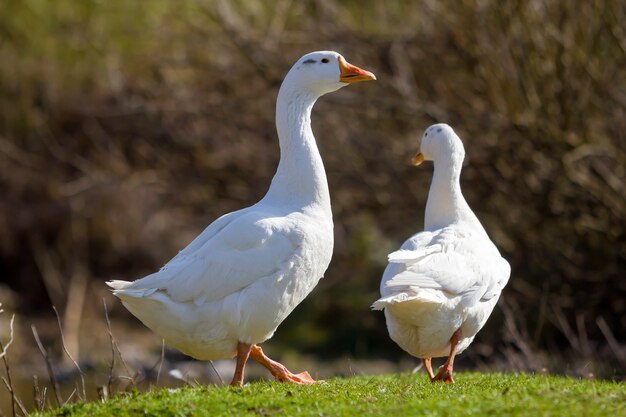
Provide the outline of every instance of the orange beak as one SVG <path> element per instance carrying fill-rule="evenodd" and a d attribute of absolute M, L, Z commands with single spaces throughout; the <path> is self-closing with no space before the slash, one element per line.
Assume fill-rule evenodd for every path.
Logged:
<path fill-rule="evenodd" d="M 362 69 L 347 62 L 344 57 L 340 55 L 338 60 L 339 64 L 340 72 L 340 82 L 351 83 L 370 80 L 376 80 L 376 76 L 372 73 L 368 71 Z"/>
<path fill-rule="evenodd" d="M 417 166 L 421 164 L 424 160 L 424 157 L 422 153 L 420 152 L 416 153 L 411 159 L 411 164 L 415 166 Z"/>

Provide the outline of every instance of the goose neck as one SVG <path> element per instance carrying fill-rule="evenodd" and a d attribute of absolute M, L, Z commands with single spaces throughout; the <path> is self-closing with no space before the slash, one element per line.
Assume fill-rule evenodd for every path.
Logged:
<path fill-rule="evenodd" d="M 330 199 L 326 175 L 321 157 L 319 153 L 311 127 L 311 111 L 317 97 L 309 92 L 292 88 L 288 85 L 283 85 L 279 92 L 276 109 L 276 124 L 280 147 L 280 160 L 278 168 L 266 197 L 287 206 L 298 206 L 294 208 L 320 204 L 330 212 Z"/>
<path fill-rule="evenodd" d="M 484 230 L 477 218 L 471 210 L 462 193 L 460 183 L 460 176 L 463 158 L 461 155 L 459 158 L 451 158 L 451 160 L 435 162 L 434 171 L 426 205 L 425 218 L 425 229 L 432 231 L 454 224 L 465 223 L 474 228 L 480 230 Z"/>

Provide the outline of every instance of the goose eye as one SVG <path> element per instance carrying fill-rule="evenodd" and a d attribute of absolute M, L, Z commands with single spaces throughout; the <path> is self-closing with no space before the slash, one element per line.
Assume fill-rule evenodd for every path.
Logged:
<path fill-rule="evenodd" d="M 324 63 L 328 63 L 329 61 L 329 59 L 325 58 L 321 59 L 321 62 Z"/>

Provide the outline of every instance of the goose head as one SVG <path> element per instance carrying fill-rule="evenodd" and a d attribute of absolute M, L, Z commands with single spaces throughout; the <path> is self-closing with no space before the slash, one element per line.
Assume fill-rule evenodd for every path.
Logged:
<path fill-rule="evenodd" d="M 294 65 L 288 73 L 284 81 L 293 88 L 306 91 L 318 97 L 327 93 L 335 91 L 351 83 L 376 79 L 374 74 L 348 63 L 342 55 L 333 51 L 319 51 L 309 53 L 301 57 Z"/>
<path fill-rule="evenodd" d="M 465 155 L 464 147 L 461 140 L 450 126 L 443 123 L 432 125 L 426 129 L 422 137 L 418 152 L 412 157 L 411 162 L 415 166 L 419 165 L 424 161 L 434 161 L 435 163 L 439 160 L 463 160 Z"/>

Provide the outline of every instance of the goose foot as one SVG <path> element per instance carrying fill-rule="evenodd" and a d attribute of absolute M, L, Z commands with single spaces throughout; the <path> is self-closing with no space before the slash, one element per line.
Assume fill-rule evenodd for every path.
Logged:
<path fill-rule="evenodd" d="M 289 382 L 301 385 L 308 385 L 313 384 L 320 381 L 315 381 L 310 375 L 307 371 L 302 372 L 297 374 L 293 374 L 285 368 L 285 372 L 274 376 L 277 381 L 285 382 Z"/>
<path fill-rule="evenodd" d="M 437 374 L 430 380 L 434 382 L 437 381 L 442 381 L 447 384 L 454 383 L 453 374 L 453 364 L 457 349 L 457 346 L 460 340 L 461 336 L 461 330 L 457 329 L 453 334 L 450 340 L 450 353 L 445 363 L 439 368 Z"/>
<path fill-rule="evenodd" d="M 269 371 L 277 381 L 286 382 L 302 385 L 309 385 L 321 381 L 315 381 L 307 371 L 296 374 L 291 373 L 285 366 L 273 360 L 266 356 L 261 348 L 255 344 L 251 346 L 250 356 Z"/>
<path fill-rule="evenodd" d="M 455 382 L 453 378 L 453 376 L 452 367 L 445 364 L 444 363 L 438 370 L 437 374 L 432 378 L 431 377 L 431 381 L 442 381 L 447 384 Z"/>

